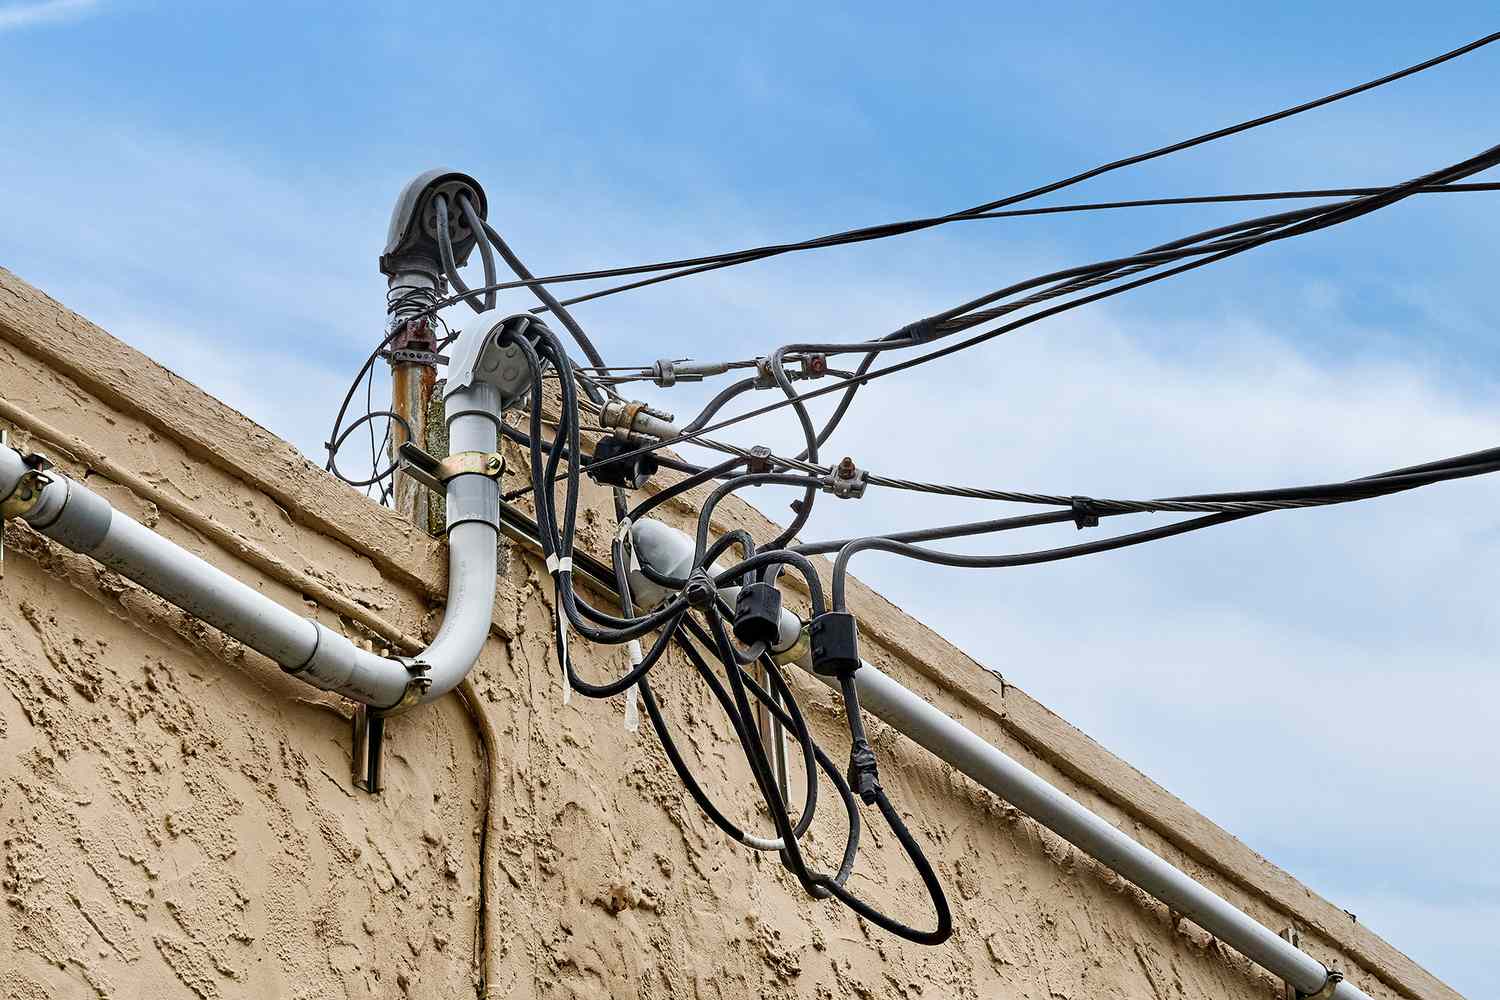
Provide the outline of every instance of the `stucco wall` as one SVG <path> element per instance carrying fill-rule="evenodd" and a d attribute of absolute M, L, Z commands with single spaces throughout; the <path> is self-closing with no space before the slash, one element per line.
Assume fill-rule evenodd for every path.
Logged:
<path fill-rule="evenodd" d="M 272 664 L 91 563 L 10 525 L 0 605 L 0 997 L 473 996 L 484 768 L 472 720 L 453 698 L 390 722 L 386 791 L 376 798 L 352 789 L 345 705 L 286 677 Z M 935 950 L 903 944 L 835 905 L 808 900 L 774 859 L 730 846 L 686 798 L 649 728 L 625 731 L 621 700 L 564 702 L 550 643 L 550 587 L 531 555 L 507 549 L 491 638 L 474 679 L 499 735 L 494 799 L 499 863 L 486 884 L 499 905 L 506 977 L 495 996 L 656 996 L 1281 998 L 1282 985 L 876 722 L 872 729 L 884 782 L 935 860 L 956 911 L 955 938 Z M 134 516 L 282 602 L 355 634 L 414 643 L 441 619 L 442 546 L 313 468 L 272 436 L 0 271 L 0 421 Z M 1456 997 L 1408 959 L 1029 699 L 871 593 L 854 589 L 867 657 L 1273 928 L 1298 925 L 1308 950 L 1378 997 Z M 746 767 L 716 706 L 682 660 L 669 658 L 652 677 L 685 751 L 731 817 L 760 830 Z M 879 821 L 869 823 L 854 887 L 925 923 L 923 892 Z M 831 693 L 795 672 L 792 678 L 816 734 L 838 760 L 847 747 Z M 828 861 L 843 847 L 835 802 L 826 802 L 811 836 L 813 856 Z M 624 669 L 623 652 L 574 644 L 584 670 L 597 677 Z M 592 492 L 580 543 L 600 553 L 610 521 Z M 766 521 L 743 504 L 725 504 L 721 521 L 766 533 Z M 666 506 L 668 518 L 685 518 L 691 503 Z"/>

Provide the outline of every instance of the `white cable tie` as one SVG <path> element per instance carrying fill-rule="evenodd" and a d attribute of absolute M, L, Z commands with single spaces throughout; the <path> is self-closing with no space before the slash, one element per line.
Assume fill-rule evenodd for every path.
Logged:
<path fill-rule="evenodd" d="M 639 707 L 639 694 L 637 685 L 633 685 L 626 690 L 624 725 L 627 732 L 634 733 L 638 732 L 640 724 Z M 642 662 L 643 656 L 640 641 L 632 639 L 628 642 L 627 647 L 630 663 L 632 669 Z"/>
<path fill-rule="evenodd" d="M 563 691 L 562 700 L 563 706 L 570 705 L 572 690 L 572 685 L 567 672 L 567 666 L 570 662 L 570 655 L 568 639 L 569 631 L 567 623 L 559 611 L 558 617 L 557 632 L 560 654 L 560 660 L 564 667 L 561 678 Z"/>
<path fill-rule="evenodd" d="M 556 554 L 549 554 L 546 559 L 546 568 L 549 575 L 554 575 L 557 571 L 559 562 Z"/>

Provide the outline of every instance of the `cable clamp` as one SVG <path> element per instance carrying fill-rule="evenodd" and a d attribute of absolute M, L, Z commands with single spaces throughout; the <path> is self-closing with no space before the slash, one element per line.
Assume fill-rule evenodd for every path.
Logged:
<path fill-rule="evenodd" d="M 646 452 L 622 458 L 640 450 L 639 439 L 618 427 L 612 436 L 601 437 L 586 468 L 589 477 L 601 485 L 633 490 L 643 487 L 659 469 L 659 460 L 653 452 Z"/>
<path fill-rule="evenodd" d="M 826 354 L 816 353 L 801 356 L 801 375 L 807 379 L 819 379 L 828 373 L 828 359 Z"/>
<path fill-rule="evenodd" d="M 571 573 L 573 568 L 573 560 L 571 556 L 559 558 L 555 553 L 547 556 L 546 565 L 549 575 L 555 575 L 562 572 L 566 572 Z"/>
<path fill-rule="evenodd" d="M 756 390 L 776 388 L 778 384 L 772 372 L 768 356 L 755 359 L 756 382 L 754 386 Z"/>
<path fill-rule="evenodd" d="M 861 498 L 864 494 L 867 484 L 867 472 L 856 467 L 851 457 L 845 457 L 834 468 L 830 474 L 819 479 L 819 483 L 822 489 L 841 499 Z"/>
<path fill-rule="evenodd" d="M 1333 970 L 1327 970 L 1327 977 L 1323 986 L 1315 993 L 1307 994 L 1297 991 L 1298 1000 L 1331 1000 L 1339 983 L 1344 980 L 1344 975 L 1340 972 Z"/>
<path fill-rule="evenodd" d="M 746 474 L 769 474 L 772 470 L 772 453 L 769 447 L 759 445 L 750 448 L 747 457 Z"/>
<path fill-rule="evenodd" d="M 401 349 L 382 352 L 382 356 L 392 365 L 401 364 L 414 364 L 435 367 L 440 363 L 447 364 L 449 360 L 447 356 L 431 351 L 412 349 Z"/>
<path fill-rule="evenodd" d="M 664 359 L 656 361 L 650 370 L 653 382 L 660 387 L 667 388 L 681 382 L 700 382 L 707 376 L 723 374 L 729 370 L 730 364 L 723 362 L 698 362 L 687 359 L 671 360 Z"/>
<path fill-rule="evenodd" d="M 1075 496 L 1070 498 L 1071 507 L 1076 528 L 1080 530 L 1087 527 L 1097 527 L 1100 522 L 1100 515 L 1092 500 L 1085 497 Z"/>

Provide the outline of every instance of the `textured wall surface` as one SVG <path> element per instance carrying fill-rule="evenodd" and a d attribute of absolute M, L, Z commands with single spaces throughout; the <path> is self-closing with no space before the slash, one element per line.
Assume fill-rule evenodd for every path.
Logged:
<path fill-rule="evenodd" d="M 475 996 L 480 832 L 486 770 L 472 721 L 453 697 L 390 722 L 386 792 L 374 798 L 350 786 L 348 705 L 286 677 L 272 664 L 85 559 L 11 524 L 0 608 L 0 997 L 224 998 L 354 996 L 456 998 Z M 1282 998 L 1281 984 L 877 722 L 871 728 L 885 785 L 938 866 L 956 913 L 954 939 L 939 949 L 904 944 L 833 904 L 808 900 L 775 859 L 729 845 L 684 794 L 647 722 L 628 733 L 621 699 L 565 701 L 550 638 L 550 582 L 523 549 L 506 549 L 491 638 L 474 680 L 499 735 L 494 799 L 498 865 L 484 875 L 504 932 L 500 996 L 1130 998 Z M 442 546 L 307 465 L 286 446 L 0 271 L 0 423 L 143 522 L 272 596 L 354 636 L 430 636 L 441 617 Z M 1455 997 L 1394 949 L 878 597 L 854 588 L 869 657 L 896 677 L 1273 928 L 1300 927 L 1306 948 L 1378 997 Z M 689 761 L 731 818 L 756 830 L 770 825 L 753 804 L 749 771 L 717 706 L 683 660 L 669 657 L 652 678 Z M 930 920 L 920 883 L 876 815 L 870 814 L 853 889 L 922 924 Z M 789 678 L 819 739 L 837 760 L 848 750 L 832 694 L 796 671 Z M 826 787 L 809 850 L 826 865 L 843 849 L 837 801 Z M 600 678 L 625 669 L 623 652 L 575 643 L 583 671 Z M 579 544 L 601 552 L 610 521 L 592 493 Z M 744 505 L 725 504 L 722 521 L 765 532 L 766 522 Z"/>

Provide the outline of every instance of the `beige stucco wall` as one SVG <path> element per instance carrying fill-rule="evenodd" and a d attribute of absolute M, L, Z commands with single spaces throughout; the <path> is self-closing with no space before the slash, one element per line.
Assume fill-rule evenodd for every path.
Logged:
<path fill-rule="evenodd" d="M 374 798 L 350 786 L 347 706 L 286 677 L 271 663 L 93 564 L 11 524 L 0 608 L 0 997 L 470 997 L 474 991 L 484 766 L 472 720 L 453 698 L 390 722 L 386 792 Z M 499 906 L 506 978 L 496 996 L 1191 998 L 1281 998 L 1282 985 L 878 723 L 872 728 L 884 782 L 936 862 L 956 911 L 956 935 L 939 949 L 910 946 L 864 924 L 844 908 L 807 899 L 773 859 L 728 845 L 684 795 L 649 727 L 626 732 L 621 701 L 563 700 L 549 635 L 550 586 L 525 550 L 508 548 L 477 690 L 499 736 L 494 798 L 500 862 L 486 884 Z M 315 469 L 283 443 L 0 270 L 0 423 L 137 518 L 282 602 L 354 634 L 415 643 L 441 618 L 443 547 Z M 1297 925 L 1307 949 L 1378 997 L 1456 997 L 1424 970 L 1028 698 L 874 595 L 855 589 L 867 657 L 1274 929 Z M 747 770 L 716 706 L 680 658 L 665 661 L 652 678 L 697 771 L 734 818 L 760 829 Z M 926 922 L 921 886 L 878 821 L 870 822 L 853 887 Z M 839 760 L 847 747 L 832 696 L 803 675 L 792 677 L 817 736 Z M 811 836 L 813 856 L 831 861 L 843 845 L 831 795 Z M 574 646 L 592 677 L 624 669 L 621 650 Z M 580 544 L 601 553 L 610 521 L 593 493 Z M 765 533 L 769 525 L 744 504 L 724 504 L 721 519 Z"/>

